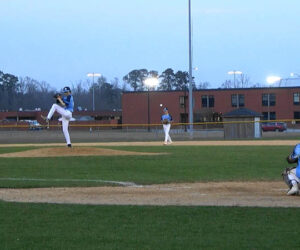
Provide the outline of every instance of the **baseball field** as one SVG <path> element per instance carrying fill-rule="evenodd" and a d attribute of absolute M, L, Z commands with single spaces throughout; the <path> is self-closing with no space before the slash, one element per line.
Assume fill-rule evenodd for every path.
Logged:
<path fill-rule="evenodd" d="M 0 241 L 1 249 L 280 249 L 285 248 L 298 249 L 299 245 L 298 235 L 300 231 L 297 227 L 300 203 L 299 196 L 286 196 L 287 186 L 282 182 L 281 173 L 286 166 L 285 158 L 298 141 L 286 140 L 256 141 L 207 141 L 177 142 L 168 146 L 162 146 L 160 142 L 117 143 L 76 143 L 72 149 L 65 148 L 62 144 L 12 144 L 0 145 Z"/>

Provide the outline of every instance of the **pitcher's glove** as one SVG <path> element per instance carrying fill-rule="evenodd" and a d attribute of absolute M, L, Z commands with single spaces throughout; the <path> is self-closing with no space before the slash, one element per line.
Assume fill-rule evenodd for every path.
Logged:
<path fill-rule="evenodd" d="M 165 119 L 161 122 L 164 124 L 169 124 L 169 120 L 167 119 Z"/>
<path fill-rule="evenodd" d="M 61 94 L 59 93 L 57 93 L 53 96 L 56 100 L 56 104 L 61 105 L 61 102 L 57 99 L 60 98 L 61 98 Z"/>
<path fill-rule="evenodd" d="M 56 93 L 53 97 L 56 99 L 59 97 L 61 97 L 61 94 L 60 93 Z"/>

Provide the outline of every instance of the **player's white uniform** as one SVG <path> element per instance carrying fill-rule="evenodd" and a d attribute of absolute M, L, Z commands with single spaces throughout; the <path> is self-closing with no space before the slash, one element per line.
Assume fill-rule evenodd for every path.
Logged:
<path fill-rule="evenodd" d="M 70 95 L 62 97 L 62 101 L 65 103 L 66 107 L 62 107 L 57 104 L 53 104 L 47 116 L 47 119 L 50 120 L 55 112 L 59 113 L 62 116 L 60 120 L 62 121 L 62 128 L 65 139 L 68 146 L 71 146 L 71 142 L 69 133 L 68 128 L 70 119 L 71 121 L 74 104 L 73 97 Z"/>
<path fill-rule="evenodd" d="M 165 114 L 161 116 L 161 121 L 166 120 L 170 121 L 169 122 L 168 124 L 163 124 L 164 134 L 165 132 L 165 137 L 164 144 L 172 143 L 172 142 L 171 138 L 169 134 L 171 126 L 172 116 L 169 114 Z"/>

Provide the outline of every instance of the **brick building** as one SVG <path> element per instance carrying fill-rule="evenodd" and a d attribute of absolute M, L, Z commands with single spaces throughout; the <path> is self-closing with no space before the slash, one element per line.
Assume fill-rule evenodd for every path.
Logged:
<path fill-rule="evenodd" d="M 73 116 L 76 120 L 70 124 L 75 125 L 79 127 L 82 125 L 82 127 L 89 125 L 108 125 L 108 128 L 116 127 L 122 123 L 122 111 L 74 111 Z M 31 110 L 33 111 L 19 111 L 3 112 L 5 111 L 0 112 L 0 125 L 10 126 L 23 125 L 28 125 L 28 121 L 36 121 L 42 124 L 45 124 L 45 120 L 41 119 L 41 115 L 47 116 L 48 111 Z M 57 124 L 60 116 L 58 113 L 55 113 L 49 124 Z"/>
<path fill-rule="evenodd" d="M 197 90 L 193 91 L 193 104 L 194 122 L 211 121 L 218 121 L 222 119 L 222 114 L 229 112 L 237 108 L 244 107 L 262 114 L 262 120 L 300 119 L 300 87 L 271 87 L 269 88 L 251 88 L 229 89 L 213 89 Z M 161 92 L 155 91 L 146 91 L 142 92 L 124 92 L 122 96 L 122 118 L 123 124 L 148 124 L 148 117 L 150 124 L 160 123 L 160 118 L 162 111 L 160 104 L 168 108 L 173 117 L 174 122 L 188 122 L 188 109 L 189 111 L 188 91 L 165 91 Z"/>

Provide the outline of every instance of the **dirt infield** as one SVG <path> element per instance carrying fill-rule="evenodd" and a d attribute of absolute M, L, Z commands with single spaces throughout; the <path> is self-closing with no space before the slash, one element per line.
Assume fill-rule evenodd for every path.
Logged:
<path fill-rule="evenodd" d="M 60 147 L 56 147 L 54 148 L 41 148 L 28 150 L 20 152 L 16 152 L 10 153 L 0 154 L 0 157 L 12 158 L 19 157 L 25 158 L 30 157 L 54 157 L 87 156 L 114 156 L 119 155 L 117 156 L 124 155 L 156 155 L 165 154 L 163 153 L 157 153 L 137 152 L 127 151 L 108 149 L 101 148 L 85 147 L 66 148 Z"/>
<path fill-rule="evenodd" d="M 188 183 L 140 186 L 112 187 L 97 187 L 75 188 L 45 188 L 23 189 L 0 189 L 0 199 L 7 201 L 20 202 L 55 203 L 81 204 L 108 205 L 155 205 L 164 206 L 168 205 L 187 206 L 240 206 L 263 207 L 300 207 L 299 196 L 295 196 L 291 197 L 286 195 L 287 187 L 283 182 L 219 182 L 211 183 Z"/>
<path fill-rule="evenodd" d="M 86 204 L 93 204 L 102 205 L 106 204 L 123 205 L 158 205 L 163 206 L 168 205 L 189 206 L 240 206 L 263 207 L 300 207 L 299 196 L 286 196 L 287 186 L 281 181 L 271 182 L 217 182 L 195 183 L 175 183 L 169 184 L 140 186 L 133 183 L 128 186 L 122 186 L 116 187 L 108 186 L 104 187 L 50 188 L 16 189 L 0 189 L 0 199 L 5 201 L 24 202 L 51 203 Z M 196 141 L 176 142 L 170 146 L 182 146 L 186 145 L 201 146 L 211 145 L 216 146 L 245 145 L 249 146 L 253 145 L 295 145 L 299 141 L 291 140 L 278 141 L 274 140 L 266 140 L 264 141 Z M 71 152 L 78 154 L 76 146 L 80 146 L 80 152 L 83 146 L 156 146 L 161 145 L 161 142 L 120 142 L 118 143 L 77 143 Z M 87 152 L 93 152 L 98 155 L 102 152 L 117 154 L 124 152 L 129 153 L 140 154 L 140 153 L 116 150 L 91 148 L 87 147 Z M 57 150 L 70 153 L 70 149 L 64 148 L 51 148 L 53 156 L 60 156 Z M 42 151 L 50 148 L 29 150 L 36 155 L 37 152 L 40 158 L 42 153 L 47 153 L 49 158 L 49 151 Z M 45 144 L 19 144 L 15 145 L 0 145 L 0 147 L 14 146 L 45 146 Z M 29 151 L 18 152 L 19 157 L 27 157 L 21 154 L 24 153 L 28 155 Z M 65 144 L 49 144 L 52 146 L 61 146 Z M 16 153 L 4 154 L 7 155 L 11 155 Z"/>

